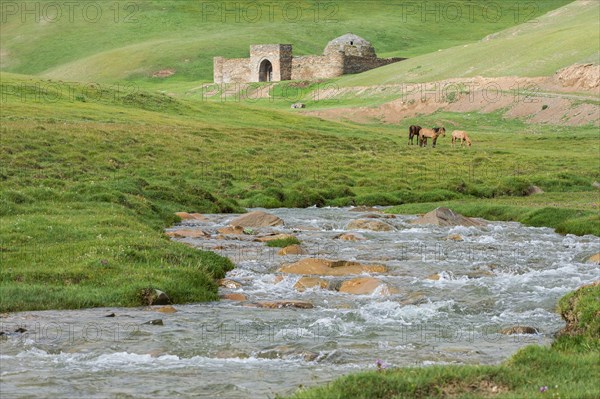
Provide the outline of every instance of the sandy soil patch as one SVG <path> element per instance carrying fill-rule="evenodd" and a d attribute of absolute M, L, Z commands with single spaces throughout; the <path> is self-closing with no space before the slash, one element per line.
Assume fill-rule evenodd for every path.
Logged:
<path fill-rule="evenodd" d="M 378 121 L 382 123 L 397 124 L 404 119 L 431 114 L 439 110 L 454 112 L 480 112 L 487 113 L 503 110 L 506 117 L 521 118 L 533 123 L 546 123 L 576 126 L 590 124 L 600 127 L 600 108 L 597 103 L 600 99 L 600 66 L 591 64 L 576 64 L 561 70 L 551 77 L 531 78 L 511 77 L 489 78 L 479 77 L 447 80 L 420 84 L 390 85 L 340 88 L 319 93 L 324 98 L 331 99 L 335 98 L 348 99 L 353 97 L 366 98 L 375 96 L 388 95 L 394 99 L 375 107 L 352 107 L 325 109 L 305 112 L 325 119 L 346 120 L 361 123 Z"/>

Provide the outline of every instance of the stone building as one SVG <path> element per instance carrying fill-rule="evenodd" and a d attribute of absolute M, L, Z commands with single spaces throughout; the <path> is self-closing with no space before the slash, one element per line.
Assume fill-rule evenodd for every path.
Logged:
<path fill-rule="evenodd" d="M 221 57 L 214 57 L 214 83 L 235 83 L 281 81 L 286 80 L 312 80 L 337 77 L 346 74 L 358 73 L 403 60 L 406 58 L 378 58 L 371 43 L 356 35 L 349 33 L 329 42 L 325 48 L 322 55 L 317 55 L 294 57 L 292 53 L 292 44 L 276 44 L 250 45 L 250 58 L 242 58 L 228 59 Z"/>

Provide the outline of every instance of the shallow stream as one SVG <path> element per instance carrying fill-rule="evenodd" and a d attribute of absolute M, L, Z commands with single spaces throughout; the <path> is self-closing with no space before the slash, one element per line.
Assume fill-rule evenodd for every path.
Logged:
<path fill-rule="evenodd" d="M 226 276 L 243 284 L 237 289 L 221 288 L 222 293 L 242 293 L 248 298 L 243 302 L 225 300 L 215 303 L 176 305 L 177 313 L 163 314 L 151 308 L 106 308 L 70 311 L 46 311 L 14 313 L 0 319 L 0 330 L 11 333 L 0 338 L 1 396 L 30 398 L 137 397 L 269 398 L 293 392 L 299 385 L 308 386 L 329 381 L 341 375 L 375 367 L 378 359 L 384 367 L 425 366 L 436 364 L 492 364 L 501 362 L 525 344 L 550 344 L 553 334 L 565 325 L 554 309 L 558 299 L 566 293 L 600 277 L 600 266 L 583 262 L 600 247 L 597 236 L 562 236 L 547 228 L 526 227 L 517 223 L 491 222 L 485 227 L 442 227 L 410 224 L 416 217 L 403 214 L 391 219 L 374 212 L 355 212 L 348 208 L 273 209 L 269 211 L 283 219 L 286 226 L 260 229 L 225 240 L 217 237 L 216 231 L 236 215 L 207 215 L 208 221 L 185 221 L 169 230 L 184 228 L 201 229 L 211 234 L 211 238 L 186 238 L 177 240 L 230 257 L 238 267 Z M 299 293 L 293 286 L 301 276 L 276 272 L 283 263 L 290 263 L 306 257 L 356 261 L 366 264 L 384 264 L 390 271 L 376 276 L 395 292 L 390 295 L 380 289 L 369 295 L 346 294 L 330 289 L 312 288 Z M 272 232 L 295 234 L 308 254 L 278 256 L 277 250 L 253 239 Z M 364 218 L 367 214 L 394 227 L 391 232 L 353 231 L 366 239 L 352 242 L 336 239 L 352 219 Z M 313 309 L 264 309 L 250 306 L 254 301 L 301 300 L 314 304 Z M 499 329 L 518 325 L 537 327 L 539 335 L 501 335 Z M 334 285 L 350 277 L 323 277 Z M 154 319 L 162 319 L 164 325 L 142 324 Z M 21 333 L 13 332 L 20 327 L 28 330 Z"/>

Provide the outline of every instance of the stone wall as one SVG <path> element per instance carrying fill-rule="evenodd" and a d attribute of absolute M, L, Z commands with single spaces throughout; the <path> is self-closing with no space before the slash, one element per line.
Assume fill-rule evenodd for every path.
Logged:
<path fill-rule="evenodd" d="M 355 56 L 346 54 L 341 51 L 331 51 L 323 55 L 292 57 L 292 45 L 286 44 L 271 44 L 269 45 L 251 45 L 250 50 L 250 58 L 227 59 L 220 57 L 214 57 L 214 83 L 237 83 L 260 82 L 260 75 L 261 65 L 266 59 L 272 64 L 272 81 L 297 80 L 311 80 L 332 78 L 347 74 L 359 73 L 403 60 L 407 58 L 390 58 L 384 59 L 373 56 Z"/>
<path fill-rule="evenodd" d="M 250 82 L 251 72 L 248 58 L 238 58 L 226 59 L 222 57 L 214 57 L 214 83 L 241 83 Z"/>
<path fill-rule="evenodd" d="M 272 44 L 268 45 L 254 45 L 250 46 L 250 53 L 249 66 L 251 73 L 249 82 L 260 82 L 259 75 L 260 65 L 264 60 L 268 60 L 272 65 L 272 81 L 291 80 L 292 60 L 292 45 L 286 44 Z"/>
<path fill-rule="evenodd" d="M 340 76 L 344 73 L 344 66 L 343 55 L 339 54 L 340 55 L 324 56 L 308 56 L 294 57 L 292 60 L 292 80 L 309 80 L 330 78 Z"/>
<path fill-rule="evenodd" d="M 346 56 L 344 60 L 344 64 L 343 71 L 344 74 L 352 74 L 364 72 L 369 70 L 393 63 L 401 61 L 407 58 L 389 58 L 385 59 L 381 58 L 370 58 L 350 56 Z"/>

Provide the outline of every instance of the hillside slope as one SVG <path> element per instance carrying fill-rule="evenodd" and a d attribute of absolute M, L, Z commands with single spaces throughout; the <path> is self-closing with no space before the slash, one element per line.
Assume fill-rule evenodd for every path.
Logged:
<path fill-rule="evenodd" d="M 550 12 L 534 20 L 491 35 L 477 42 L 458 46 L 419 56 L 403 62 L 390 65 L 357 75 L 349 75 L 339 79 L 338 84 L 342 86 L 366 86 L 412 82 L 428 82 L 451 78 L 483 76 L 488 77 L 513 76 L 529 77 L 542 76 L 550 76 L 560 69 L 575 63 L 595 62 L 600 64 L 600 43 L 597 38 L 600 27 L 600 2 L 593 0 L 578 0 L 559 9 Z"/>
<path fill-rule="evenodd" d="M 151 0 L 140 2 L 95 2 L 92 9 L 77 3 L 72 19 L 65 5 L 60 6 L 61 17 L 56 17 L 56 2 L 44 0 L 18 2 L 4 8 L 0 28 L 0 68 L 5 71 L 79 81 L 107 82 L 123 79 L 165 83 L 164 79 L 151 79 L 152 73 L 169 68 L 176 72 L 165 81 L 212 81 L 212 57 L 219 55 L 227 57 L 247 57 L 250 43 L 293 43 L 295 54 L 320 54 L 328 41 L 347 32 L 353 32 L 371 41 L 380 55 L 411 57 L 478 40 L 490 34 L 525 21 L 567 4 L 570 0 L 548 0 L 524 5 L 519 2 L 503 2 L 500 14 L 495 15 L 485 0 L 458 0 L 453 2 L 463 15 L 457 23 L 454 12 L 442 3 L 433 3 L 433 14 L 421 8 L 421 2 L 414 2 L 416 8 L 411 8 L 403 1 L 370 2 L 334 0 L 326 2 L 305 1 L 286 3 L 270 3 L 272 8 L 257 9 L 254 1 L 208 2 L 169 0 L 165 1 Z M 26 9 L 39 11 L 32 14 L 23 13 Z"/>

